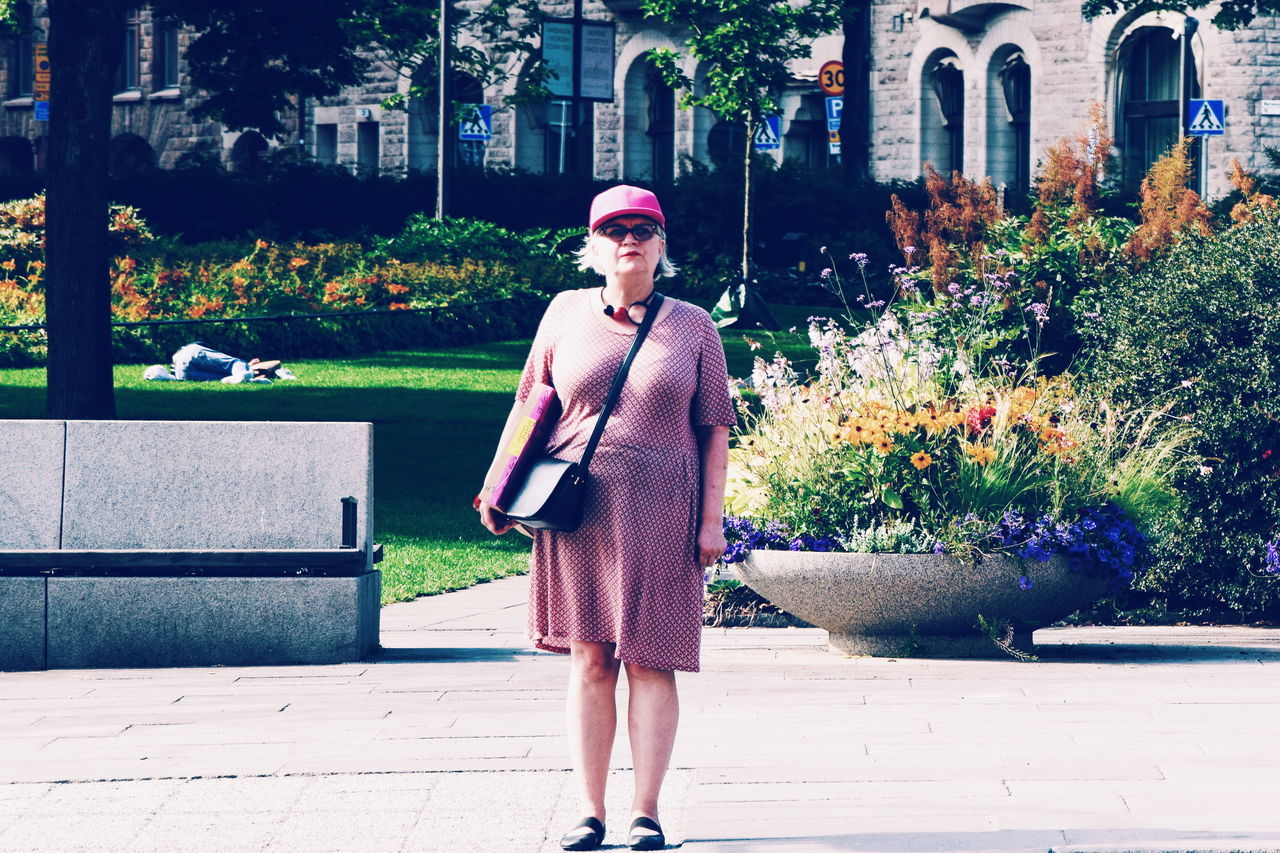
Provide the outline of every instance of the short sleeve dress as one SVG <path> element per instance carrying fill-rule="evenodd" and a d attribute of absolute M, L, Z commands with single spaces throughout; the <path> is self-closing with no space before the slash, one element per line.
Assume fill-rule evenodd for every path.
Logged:
<path fill-rule="evenodd" d="M 567 654 L 571 639 L 613 643 L 620 660 L 658 669 L 698 672 L 704 588 L 696 541 L 701 495 L 700 455 L 695 426 L 735 424 L 722 345 L 715 326 L 703 308 L 671 299 L 671 312 L 656 318 L 637 355 L 592 460 L 583 524 L 574 532 L 535 531 L 529 607 L 529 634 L 540 649 Z M 550 304 L 542 320 L 522 376 L 516 400 L 525 399 L 536 381 L 555 387 L 563 412 L 548 438 L 548 453 L 564 460 L 579 461 L 616 372 L 634 340 L 632 331 L 600 313 L 597 287 L 560 293 Z"/>

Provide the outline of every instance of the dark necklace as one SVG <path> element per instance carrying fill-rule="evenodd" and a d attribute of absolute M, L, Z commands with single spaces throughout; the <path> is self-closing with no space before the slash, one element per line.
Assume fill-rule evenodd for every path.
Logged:
<path fill-rule="evenodd" d="M 656 287 L 651 289 L 650 293 L 642 300 L 631 303 L 625 310 L 625 318 L 634 325 L 640 325 L 631 315 L 631 311 L 638 306 L 642 307 L 647 310 L 656 293 Z M 605 292 L 606 286 L 602 286 L 600 292 L 600 298 L 603 305 L 603 312 L 606 316 L 613 317 L 619 309 L 605 301 Z"/>

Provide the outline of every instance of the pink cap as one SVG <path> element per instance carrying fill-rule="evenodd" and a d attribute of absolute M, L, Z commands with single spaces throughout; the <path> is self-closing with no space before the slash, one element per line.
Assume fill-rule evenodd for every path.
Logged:
<path fill-rule="evenodd" d="M 660 226 L 665 227 L 665 218 L 655 194 L 649 190 L 627 185 L 620 185 L 611 188 L 597 195 L 592 201 L 589 215 L 590 229 L 593 233 L 600 225 L 612 218 L 628 215 L 639 215 L 648 217 L 656 221 Z"/>

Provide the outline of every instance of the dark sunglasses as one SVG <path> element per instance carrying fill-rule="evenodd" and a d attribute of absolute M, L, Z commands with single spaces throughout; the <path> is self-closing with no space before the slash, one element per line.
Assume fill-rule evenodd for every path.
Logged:
<path fill-rule="evenodd" d="M 657 226 L 646 224 L 639 224 L 632 226 L 626 226 L 618 224 L 603 227 L 597 232 L 614 242 L 620 243 L 624 241 L 629 233 L 633 235 L 637 242 L 646 242 L 658 234 Z"/>

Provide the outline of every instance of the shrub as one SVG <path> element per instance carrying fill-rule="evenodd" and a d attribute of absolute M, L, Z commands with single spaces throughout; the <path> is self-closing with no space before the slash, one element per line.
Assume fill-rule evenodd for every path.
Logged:
<path fill-rule="evenodd" d="M 1212 235 L 1193 234 L 1135 273 L 1098 290 L 1094 324 L 1088 328 L 1092 376 L 1126 401 L 1168 400 L 1173 415 L 1187 418 L 1198 434 L 1196 451 L 1208 460 L 1204 466 L 1181 477 L 1178 484 L 1189 505 L 1182 523 L 1157 548 L 1155 566 L 1143 584 L 1149 593 L 1166 597 L 1170 608 L 1203 615 L 1249 618 L 1280 616 L 1280 585 L 1266 571 L 1266 544 L 1280 533 L 1280 258 L 1280 212 L 1261 201 L 1241 224 Z"/>

